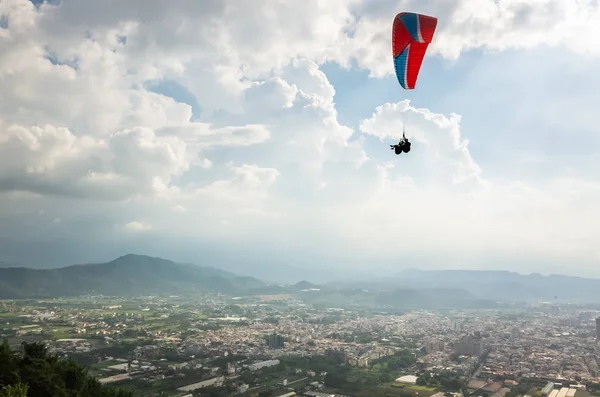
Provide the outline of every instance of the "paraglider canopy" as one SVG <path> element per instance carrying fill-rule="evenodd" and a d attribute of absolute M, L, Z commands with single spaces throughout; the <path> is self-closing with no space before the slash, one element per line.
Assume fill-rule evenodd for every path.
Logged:
<path fill-rule="evenodd" d="M 392 50 L 396 75 L 399 82 L 404 89 L 415 89 L 417 78 L 427 49 L 433 38 L 437 25 L 437 18 L 420 14 L 413 13 L 401 12 L 394 19 L 392 30 Z"/>

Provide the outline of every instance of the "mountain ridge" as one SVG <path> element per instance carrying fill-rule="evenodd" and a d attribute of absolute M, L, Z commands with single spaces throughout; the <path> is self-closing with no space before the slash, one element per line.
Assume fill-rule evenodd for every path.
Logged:
<path fill-rule="evenodd" d="M 138 295 L 152 293 L 173 293 L 218 292 L 241 295 L 248 294 L 299 294 L 304 299 L 323 298 L 330 294 L 362 296 L 361 290 L 370 290 L 378 296 L 378 300 L 389 304 L 391 296 L 402 301 L 411 301 L 424 293 L 437 296 L 437 300 L 445 300 L 444 296 L 461 301 L 480 299 L 491 301 L 519 302 L 534 301 L 571 301 L 600 302 L 600 279 L 555 274 L 543 275 L 537 273 L 525 274 L 504 270 L 462 270 L 458 269 L 436 270 L 407 269 L 383 278 L 349 283 L 341 282 L 317 284 L 304 280 L 284 285 L 267 283 L 250 276 L 244 276 L 210 266 L 174 262 L 163 258 L 134 254 L 126 254 L 107 262 L 70 265 L 51 269 L 36 269 L 20 266 L 0 267 L 0 298 L 49 297 L 83 295 L 93 293 L 107 295 Z M 314 289 L 320 290 L 318 294 L 301 292 Z"/>
<path fill-rule="evenodd" d="M 34 269 L 23 267 L 0 268 L 0 298 L 20 298 L 38 296 L 69 296 L 93 293 L 108 295 L 179 292 L 227 292 L 232 293 L 266 285 L 264 282 L 248 276 L 239 276 L 213 267 L 178 263 L 161 258 L 132 254 L 127 254 L 105 263 L 78 264 L 52 269 Z"/>

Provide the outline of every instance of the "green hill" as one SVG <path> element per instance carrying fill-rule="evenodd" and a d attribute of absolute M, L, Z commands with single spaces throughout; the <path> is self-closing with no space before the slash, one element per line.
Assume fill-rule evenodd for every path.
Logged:
<path fill-rule="evenodd" d="M 162 293 L 214 292 L 237 293 L 264 286 L 262 282 L 251 277 L 241 277 L 216 268 L 186 264 L 179 264 L 168 260 L 146 256 L 129 254 L 106 263 L 68 266 L 56 269 L 33 269 L 21 267 L 0 268 L 0 298 L 14 298 L 68 296 L 91 294 L 116 295 L 120 296 Z"/>

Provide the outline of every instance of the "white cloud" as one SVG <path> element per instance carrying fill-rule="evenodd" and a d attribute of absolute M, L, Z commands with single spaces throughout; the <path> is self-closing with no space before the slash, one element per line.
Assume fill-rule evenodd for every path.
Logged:
<path fill-rule="evenodd" d="M 471 156 L 468 150 L 468 141 L 461 140 L 460 131 L 460 115 L 453 114 L 448 118 L 443 115 L 433 113 L 426 109 L 416 109 L 407 101 L 394 104 L 387 103 L 377 108 L 372 117 L 361 122 L 360 130 L 364 133 L 378 137 L 382 140 L 387 139 L 400 140 L 404 131 L 408 133 L 408 138 L 425 145 L 420 148 L 420 152 L 427 151 L 420 157 L 434 163 L 432 167 L 424 167 L 424 163 L 419 165 L 421 169 L 427 169 L 439 174 L 435 179 L 436 183 L 442 184 L 446 182 L 455 184 L 467 181 L 482 182 L 480 178 L 481 170 Z"/>
<path fill-rule="evenodd" d="M 205 186 L 191 190 L 185 197 L 192 200 L 201 199 L 208 200 L 215 206 L 225 208 L 231 205 L 238 205 L 242 208 L 252 208 L 253 205 L 258 205 L 268 198 L 268 189 L 275 183 L 279 173 L 276 169 L 270 168 L 262 168 L 255 165 L 245 164 L 241 166 L 230 166 L 233 177 L 226 179 L 215 181 Z"/>
<path fill-rule="evenodd" d="M 404 9 L 440 16 L 439 30 L 429 53 L 452 59 L 472 48 L 495 50 L 559 45 L 595 58 L 600 54 L 600 41 L 593 40 L 599 13 L 589 2 L 464 0 L 449 2 L 311 0 L 307 3 L 262 0 L 252 3 L 204 0 L 176 7 L 166 2 L 63 0 L 60 6 L 45 4 L 36 9 L 28 0 L 3 0 L 0 11 L 9 23 L 0 32 L 0 227 L 46 210 L 51 226 L 75 234 L 82 228 L 99 234 L 123 231 L 150 231 L 172 236 L 321 250 L 348 257 L 393 260 L 399 252 L 438 251 L 454 260 L 473 260 L 503 252 L 540 257 L 568 257 L 574 251 L 594 259 L 600 230 L 591 220 L 599 218 L 595 203 L 600 189 L 595 181 L 556 179 L 541 183 L 491 179 L 474 159 L 461 132 L 462 116 L 415 107 L 408 101 L 381 104 L 357 131 L 340 123 L 335 103 L 336 90 L 319 66 L 327 60 L 349 65 L 352 60 L 378 77 L 391 72 L 389 32 L 394 13 Z M 163 81 L 174 82 L 191 93 L 198 103 L 188 104 L 145 88 Z M 401 136 L 403 125 L 414 144 L 412 153 L 395 157 L 386 145 Z M 18 230 L 23 238 L 32 238 L 23 225 Z"/>
<path fill-rule="evenodd" d="M 557 179 L 548 184 L 540 185 L 486 180 L 460 137 L 460 117 L 453 115 L 450 119 L 423 109 L 416 109 L 405 103 L 387 104 L 377 109 L 373 117 L 362 122 L 360 130 L 380 137 L 385 136 L 398 137 L 402 130 L 397 121 L 405 118 L 408 132 L 413 141 L 412 156 L 399 155 L 396 161 L 378 167 L 378 175 L 367 189 L 372 192 L 369 199 L 363 201 L 359 212 L 350 217 L 344 217 L 347 207 L 338 216 L 338 221 L 343 223 L 343 229 L 354 245 L 366 244 L 379 252 L 389 249 L 389 256 L 400 246 L 410 250 L 423 251 L 429 249 L 442 252 L 461 251 L 466 262 L 473 253 L 479 258 L 487 253 L 500 252 L 526 252 L 544 257 L 565 257 L 588 250 L 600 236 L 600 227 L 594 222 L 581 222 L 582 219 L 598 219 L 600 211 L 592 204 L 600 192 L 600 182 L 573 179 Z"/>
<path fill-rule="evenodd" d="M 356 19 L 349 29 L 352 31 L 352 39 L 346 38 L 344 44 L 332 47 L 331 56 L 335 59 L 348 64 L 348 59 L 354 57 L 358 64 L 368 69 L 376 76 L 393 73 L 393 66 L 389 59 L 391 44 L 390 29 L 393 17 L 400 11 L 408 10 L 438 17 L 438 25 L 433 42 L 428 51 L 429 54 L 451 59 L 457 59 L 463 51 L 480 48 L 493 51 L 512 49 L 528 49 L 539 46 L 563 46 L 578 53 L 596 56 L 600 55 L 600 43 L 592 37 L 597 37 L 600 12 L 596 1 L 540 0 L 533 1 L 525 0 L 462 0 L 450 1 L 388 0 L 379 2 L 376 6 L 369 2 L 362 2 L 352 8 Z"/>
<path fill-rule="evenodd" d="M 150 230 L 152 229 L 152 226 L 148 224 L 142 222 L 136 221 L 132 221 L 125 224 L 124 227 L 127 231 L 138 232 Z"/>

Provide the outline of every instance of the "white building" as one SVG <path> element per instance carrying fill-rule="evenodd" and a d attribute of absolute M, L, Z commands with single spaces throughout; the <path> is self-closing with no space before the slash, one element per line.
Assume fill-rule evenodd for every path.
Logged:
<path fill-rule="evenodd" d="M 252 371 L 255 371 L 262 368 L 274 366 L 280 364 L 280 360 L 276 359 L 274 360 L 270 360 L 259 362 L 252 364 L 248 365 L 248 369 Z"/>

